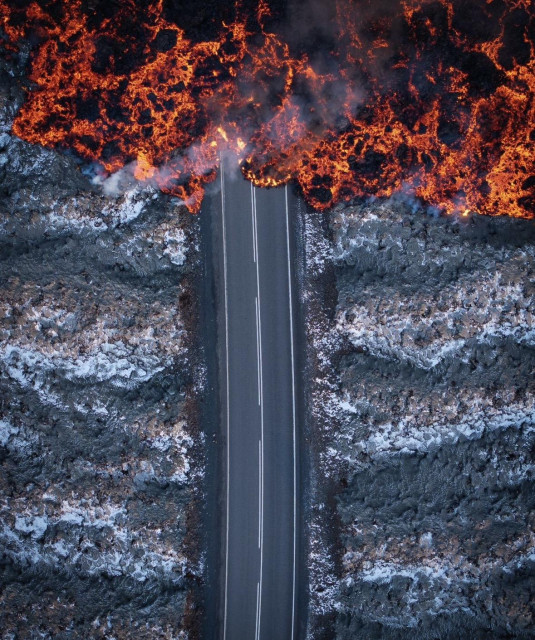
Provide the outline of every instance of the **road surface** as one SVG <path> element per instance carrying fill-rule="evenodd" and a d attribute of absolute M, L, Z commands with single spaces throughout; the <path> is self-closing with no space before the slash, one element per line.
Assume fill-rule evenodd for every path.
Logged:
<path fill-rule="evenodd" d="M 266 190 L 256 189 L 223 162 L 220 177 L 221 194 L 210 199 L 203 212 L 212 216 L 218 308 L 218 370 L 223 454 L 222 531 L 221 567 L 219 573 L 220 591 L 216 637 L 225 640 L 297 640 L 304 622 L 299 614 L 300 571 L 299 500 L 299 394 L 296 364 L 296 332 L 297 304 L 293 255 L 294 247 L 292 195 L 287 188 Z"/>

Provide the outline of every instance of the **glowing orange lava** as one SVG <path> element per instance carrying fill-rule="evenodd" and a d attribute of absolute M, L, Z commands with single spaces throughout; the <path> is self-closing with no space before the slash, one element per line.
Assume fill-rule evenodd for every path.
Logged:
<path fill-rule="evenodd" d="M 206 183 L 214 179 L 221 151 L 232 151 L 240 161 L 243 174 L 259 186 L 274 186 L 297 180 L 308 203 L 320 210 L 361 195 L 388 196 L 403 189 L 447 213 L 535 217 L 535 19 L 531 0 L 336 0 L 328 28 L 330 40 L 316 51 L 295 45 L 288 39 L 266 27 L 271 12 L 265 1 L 258 2 L 255 17 L 237 9 L 237 20 L 221 26 L 217 40 L 190 42 L 183 30 L 166 19 L 162 0 L 144 3 L 123 0 L 113 16 L 97 18 L 82 0 L 20 2 L 0 0 L 0 25 L 6 47 L 30 37 L 37 43 L 33 50 L 29 75 L 33 85 L 14 123 L 12 132 L 25 140 L 55 148 L 73 148 L 84 158 L 100 162 L 109 173 L 133 162 L 136 179 L 155 181 L 161 189 L 182 199 L 191 211 L 199 211 Z"/>

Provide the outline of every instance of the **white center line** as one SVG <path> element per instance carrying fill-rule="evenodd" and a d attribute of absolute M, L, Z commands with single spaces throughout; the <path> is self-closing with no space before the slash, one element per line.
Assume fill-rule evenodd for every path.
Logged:
<path fill-rule="evenodd" d="M 253 259 L 256 264 L 256 249 L 257 251 L 256 242 L 256 222 L 254 214 L 254 209 L 252 205 L 251 208 L 252 225 L 253 233 Z M 251 182 L 251 202 L 253 202 L 253 185 Z"/>
<path fill-rule="evenodd" d="M 296 444 L 296 416 L 295 383 L 294 348 L 293 313 L 292 297 L 291 274 L 290 249 L 289 216 L 288 207 L 288 189 L 286 184 L 285 190 L 286 224 L 287 246 L 288 272 L 289 300 L 290 324 L 291 353 L 292 381 L 292 412 L 293 434 L 293 565 L 292 588 L 292 631 L 291 638 L 293 640 L 295 631 L 295 605 L 296 583 L 296 561 L 297 539 L 297 495 Z"/>
<path fill-rule="evenodd" d="M 259 521 L 260 572 L 258 587 L 257 614 L 257 627 L 255 640 L 259 640 L 261 629 L 262 593 L 263 565 L 263 539 L 264 535 L 263 528 L 264 496 L 264 477 L 263 473 L 264 457 L 264 421 L 263 398 L 262 348 L 261 305 L 260 289 L 259 268 L 258 237 L 257 233 L 258 227 L 257 220 L 256 197 L 256 189 L 252 184 L 251 193 L 251 201 L 253 220 L 255 253 L 256 259 L 257 295 L 257 328 L 259 354 L 260 406 L 260 417 L 261 435 L 259 443 L 260 450 L 259 455 L 259 472 L 260 476 Z"/>
<path fill-rule="evenodd" d="M 258 546 L 260 550 L 261 544 L 262 520 L 262 480 L 263 476 L 262 461 L 262 444 L 260 439 L 258 443 L 259 465 L 259 488 L 258 486 L 259 493 L 258 497 L 259 503 L 259 515 L 258 538 Z"/>
<path fill-rule="evenodd" d="M 229 392 L 229 348 L 228 317 L 228 300 L 227 267 L 226 232 L 225 209 L 225 200 L 223 159 L 220 155 L 221 196 L 222 216 L 223 246 L 224 278 L 224 297 L 225 319 L 226 372 L 226 422 L 227 444 L 227 466 L 226 473 L 227 477 L 226 498 L 226 546 L 225 569 L 225 598 L 224 621 L 224 629 L 223 638 L 226 640 L 228 604 L 228 580 L 229 546 L 229 518 L 230 474 L 230 415 Z"/>
<path fill-rule="evenodd" d="M 257 309 L 258 311 L 257 318 L 258 325 L 257 332 L 259 359 L 260 395 L 261 417 L 262 438 L 263 436 L 263 378 L 262 355 L 262 341 L 261 337 L 262 333 L 261 326 L 261 301 L 260 294 L 259 271 L 258 246 L 257 225 L 256 192 L 256 188 L 253 186 L 252 195 L 252 206 L 254 214 L 254 227 L 255 233 L 254 242 L 256 249 L 256 254 L 257 258 L 256 262 L 257 284 Z"/>
<path fill-rule="evenodd" d="M 256 640 L 259 636 L 259 606 L 260 590 L 260 586 L 258 581 L 257 583 L 257 601 L 256 618 L 255 639 Z"/>
<path fill-rule="evenodd" d="M 262 392 L 261 385 L 261 355 L 260 351 L 259 318 L 259 314 L 258 295 L 255 298 L 255 308 L 256 330 L 257 352 L 257 375 L 258 397 L 258 403 L 260 407 L 261 405 Z"/>

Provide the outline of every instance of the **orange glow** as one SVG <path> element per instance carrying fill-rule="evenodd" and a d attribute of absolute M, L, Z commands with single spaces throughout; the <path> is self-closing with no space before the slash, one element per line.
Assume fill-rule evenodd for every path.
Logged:
<path fill-rule="evenodd" d="M 134 175 L 137 180 L 144 181 L 153 178 L 156 173 L 156 168 L 152 166 L 143 153 L 139 153 L 137 160 L 137 163 L 134 171 Z"/>
<path fill-rule="evenodd" d="M 370 0 L 335 0 L 330 31 L 335 48 L 319 54 L 295 47 L 267 28 L 271 12 L 265 0 L 258 3 L 256 16 L 239 15 L 234 23 L 222 25 L 217 40 L 192 43 L 181 29 L 164 17 L 163 0 L 122 0 L 117 14 L 96 21 L 82 0 L 65 0 L 52 16 L 35 1 L 28 3 L 0 0 L 0 24 L 6 50 L 30 35 L 35 43 L 29 73 L 33 86 L 15 120 L 12 132 L 25 140 L 53 148 L 72 148 L 85 159 L 98 161 L 110 173 L 132 162 L 136 179 L 153 181 L 165 192 L 178 196 L 194 213 L 200 209 L 205 185 L 216 177 L 220 151 L 230 150 L 241 162 L 242 173 L 257 186 L 270 187 L 296 180 L 306 200 L 319 211 L 359 196 L 389 196 L 403 189 L 448 214 L 467 216 L 471 213 L 535 217 L 535 70 L 534 19 L 530 0 L 391 0 L 392 11 L 374 12 Z"/>

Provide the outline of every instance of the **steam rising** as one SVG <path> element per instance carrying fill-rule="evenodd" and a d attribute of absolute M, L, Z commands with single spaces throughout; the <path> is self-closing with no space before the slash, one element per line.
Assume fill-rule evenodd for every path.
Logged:
<path fill-rule="evenodd" d="M 30 3 L 24 7 L 14 0 L 0 4 L 0 19 L 9 47 L 24 37 L 36 42 L 29 75 L 35 84 L 15 121 L 13 131 L 24 139 L 49 146 L 74 148 L 82 157 L 100 162 L 109 173 L 131 166 L 136 179 L 153 183 L 178 197 L 193 211 L 199 210 L 206 184 L 215 178 L 221 152 L 234 154 L 243 174 L 259 186 L 272 186 L 296 180 L 309 203 L 320 210 L 357 196 L 389 196 L 404 189 L 447 213 L 473 212 L 535 217 L 535 19 L 528 0 L 350 0 L 293 2 L 277 13 L 263 0 L 251 9 L 239 3 L 232 10 L 232 19 L 194 29 L 163 0 L 141 3 L 125 0 L 104 10 L 81 0 Z"/>

